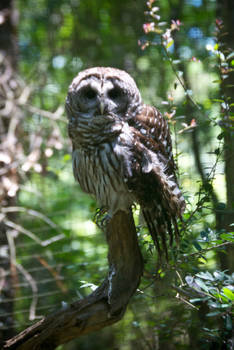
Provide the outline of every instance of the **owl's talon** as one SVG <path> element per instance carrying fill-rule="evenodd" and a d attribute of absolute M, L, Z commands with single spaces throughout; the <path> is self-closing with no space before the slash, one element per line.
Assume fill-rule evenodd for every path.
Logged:
<path fill-rule="evenodd" d="M 106 229 L 111 219 L 111 216 L 108 214 L 106 214 L 103 218 L 100 223 L 100 228 L 102 229 Z"/>
<path fill-rule="evenodd" d="M 106 228 L 111 218 L 111 217 L 107 212 L 107 208 L 105 207 L 101 207 L 103 208 L 98 209 L 95 215 L 94 220 L 94 221 L 101 230 L 102 228 L 102 230 Z"/>
<path fill-rule="evenodd" d="M 96 211 L 94 218 L 94 219 L 95 224 L 97 220 L 98 222 L 103 215 L 104 215 L 107 210 L 107 208 L 105 207 L 100 207 L 102 208 L 97 208 Z"/>

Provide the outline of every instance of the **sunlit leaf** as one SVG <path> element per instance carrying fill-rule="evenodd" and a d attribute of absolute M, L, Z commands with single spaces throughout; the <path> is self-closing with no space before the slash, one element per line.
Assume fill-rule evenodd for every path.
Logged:
<path fill-rule="evenodd" d="M 221 311 L 215 311 L 213 312 L 207 313 L 206 316 L 209 317 L 213 317 L 221 314 Z"/>
<path fill-rule="evenodd" d="M 195 278 L 195 281 L 197 285 L 207 292 L 209 292 L 209 288 L 207 286 L 201 279 L 197 278 Z"/>
<path fill-rule="evenodd" d="M 218 102 L 223 103 L 225 101 L 221 99 L 213 99 L 213 102 Z"/>
<path fill-rule="evenodd" d="M 222 83 L 222 80 L 215 80 L 211 82 L 214 83 L 220 83 L 218 84 Z"/>
<path fill-rule="evenodd" d="M 234 234 L 232 233 L 222 233 L 224 234 L 220 234 L 220 238 L 222 238 L 224 240 L 234 242 Z"/>
<path fill-rule="evenodd" d="M 223 292 L 227 297 L 228 298 L 232 301 L 234 301 L 234 294 L 231 290 L 226 287 L 225 286 L 222 290 Z"/>
<path fill-rule="evenodd" d="M 174 40 L 172 39 L 167 43 L 166 47 L 167 49 L 171 47 L 174 43 Z"/>
<path fill-rule="evenodd" d="M 214 277 L 218 280 L 223 280 L 225 277 L 225 273 L 221 271 L 216 271 L 213 273 Z"/>
<path fill-rule="evenodd" d="M 234 57 L 234 52 L 232 52 L 225 58 L 228 60 Z"/>
<path fill-rule="evenodd" d="M 212 308 L 220 308 L 221 304 L 217 302 L 212 302 L 214 301 L 210 302 L 209 301 L 209 306 Z"/>
<path fill-rule="evenodd" d="M 201 272 L 197 274 L 196 275 L 196 276 L 206 280 L 214 281 L 214 278 L 211 273 L 207 271 L 208 272 Z"/>

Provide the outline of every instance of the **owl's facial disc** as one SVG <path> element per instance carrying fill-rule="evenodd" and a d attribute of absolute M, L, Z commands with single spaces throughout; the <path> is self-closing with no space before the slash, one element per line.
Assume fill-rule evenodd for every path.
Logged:
<path fill-rule="evenodd" d="M 104 115 L 108 116 L 126 111 L 128 103 L 128 95 L 124 91 L 124 90 L 118 82 L 112 82 L 111 80 L 107 79 L 104 81 L 95 77 L 89 77 L 89 78 L 81 82 L 77 90 L 77 98 L 79 109 L 84 113 L 91 112 L 93 116 Z"/>

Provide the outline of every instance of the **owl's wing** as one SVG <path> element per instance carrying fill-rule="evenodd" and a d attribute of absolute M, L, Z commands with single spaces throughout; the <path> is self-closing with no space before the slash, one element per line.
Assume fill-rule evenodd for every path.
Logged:
<path fill-rule="evenodd" d="M 134 135 L 133 157 L 131 166 L 132 172 L 131 176 L 127 176 L 127 183 L 129 190 L 133 192 L 141 206 L 142 211 L 149 230 L 160 255 L 162 247 L 167 257 L 167 232 L 169 235 L 171 243 L 174 236 L 179 237 L 177 219 L 181 217 L 185 207 L 185 202 L 181 192 L 178 186 L 175 170 L 175 165 L 172 150 L 172 144 L 169 129 L 167 122 L 156 108 L 150 106 L 144 105 L 141 113 L 128 123 Z"/>

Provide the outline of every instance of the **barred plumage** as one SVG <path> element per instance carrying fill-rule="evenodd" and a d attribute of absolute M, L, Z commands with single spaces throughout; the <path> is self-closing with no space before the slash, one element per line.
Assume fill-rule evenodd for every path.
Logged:
<path fill-rule="evenodd" d="M 139 91 L 133 79 L 125 72 L 117 69 L 104 67 L 99 67 L 86 70 L 78 74 L 70 86 L 66 102 L 66 109 L 69 120 L 69 133 L 73 146 L 73 167 L 74 175 L 84 192 L 94 195 L 101 207 L 106 207 L 110 216 L 119 210 L 129 211 L 134 201 L 140 204 L 147 225 L 157 248 L 160 253 L 162 249 L 167 253 L 166 242 L 166 233 L 168 233 L 171 239 L 178 234 L 177 219 L 182 213 L 185 207 L 185 203 L 176 179 L 170 134 L 168 124 L 159 111 L 155 108 L 142 103 Z"/>

